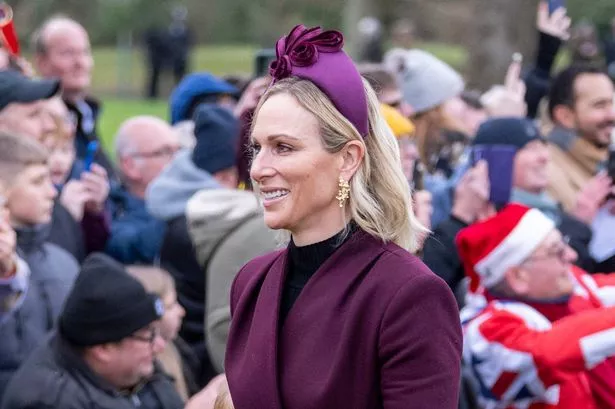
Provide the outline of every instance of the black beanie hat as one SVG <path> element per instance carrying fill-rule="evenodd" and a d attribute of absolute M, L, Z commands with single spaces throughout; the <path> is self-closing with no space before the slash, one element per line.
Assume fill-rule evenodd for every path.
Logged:
<path fill-rule="evenodd" d="M 473 145 L 509 145 L 521 149 L 527 144 L 535 140 L 543 140 L 537 127 L 532 121 L 526 118 L 508 117 L 490 119 L 484 122 L 479 128 L 473 141 Z"/>
<path fill-rule="evenodd" d="M 192 159 L 195 165 L 201 169 L 211 174 L 234 167 L 238 145 L 239 133 L 239 122 L 228 109 L 214 104 L 201 104 L 194 116 L 196 143 L 193 150 Z"/>
<path fill-rule="evenodd" d="M 77 346 L 85 347 L 120 341 L 153 322 L 160 319 L 164 313 L 164 306 L 162 302 L 156 295 L 147 293 L 141 283 L 127 273 L 123 266 L 104 254 L 94 253 L 86 258 L 82 266 L 73 288 L 66 301 L 59 320 L 59 330 L 63 337 Z"/>

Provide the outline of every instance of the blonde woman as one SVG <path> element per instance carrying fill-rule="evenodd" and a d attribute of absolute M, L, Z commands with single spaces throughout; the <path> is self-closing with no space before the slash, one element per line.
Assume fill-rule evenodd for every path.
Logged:
<path fill-rule="evenodd" d="M 445 283 L 408 251 L 415 249 L 418 237 L 424 230 L 413 215 L 408 184 L 402 171 L 398 146 L 383 118 L 374 92 L 360 76 L 350 58 L 342 51 L 342 33 L 298 26 L 277 42 L 277 60 L 270 66 L 273 82 L 256 107 L 251 138 L 254 154 L 250 175 L 264 207 L 265 223 L 271 228 L 290 232 L 290 242 L 286 248 L 252 260 L 238 274 L 231 290 L 231 324 L 225 366 L 229 389 L 236 409 L 262 408 L 275 409 L 341 408 L 364 409 L 456 409 L 460 382 L 461 331 L 455 299 Z"/>

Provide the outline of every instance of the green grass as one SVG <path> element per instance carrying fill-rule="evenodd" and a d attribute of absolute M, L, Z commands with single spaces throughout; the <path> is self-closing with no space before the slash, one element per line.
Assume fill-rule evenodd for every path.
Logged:
<path fill-rule="evenodd" d="M 167 101 L 162 99 L 154 102 L 141 100 L 146 80 L 146 69 L 142 52 L 138 50 L 118 52 L 116 48 L 96 48 L 94 52 L 95 66 L 91 93 L 103 100 L 103 110 L 100 121 L 99 133 L 105 147 L 111 151 L 115 132 L 124 120 L 137 115 L 154 115 L 168 120 Z M 254 54 L 258 48 L 248 45 L 226 45 L 222 46 L 203 46 L 196 49 L 192 57 L 192 71 L 211 71 L 214 75 L 252 73 Z M 463 70 L 467 62 L 467 51 L 461 47 L 435 43 L 423 43 L 418 46 L 432 53 L 459 70 Z M 161 83 L 161 95 L 168 95 L 173 85 L 170 77 Z"/>
<path fill-rule="evenodd" d="M 93 95 L 121 97 L 142 97 L 147 75 L 144 56 L 139 49 L 120 51 L 114 48 L 98 48 L 94 50 L 95 67 L 92 87 Z M 192 71 L 208 71 L 216 75 L 231 74 L 251 74 L 253 67 L 253 57 L 258 48 L 248 45 L 221 45 L 217 46 L 203 46 L 196 49 L 192 56 L 191 67 Z M 467 61 L 467 51 L 461 47 L 435 43 L 423 43 L 418 46 L 433 53 L 456 68 L 462 69 Z M 173 85 L 169 75 L 162 84 L 161 90 L 163 95 L 167 95 Z"/>
<path fill-rule="evenodd" d="M 168 119 L 167 103 L 163 101 L 147 101 L 112 98 L 105 98 L 103 101 L 103 110 L 100 118 L 99 127 L 99 135 L 104 147 L 105 147 L 109 153 L 113 151 L 113 139 L 116 132 L 122 122 L 127 119 L 139 115 L 153 115 L 164 119 Z"/>
<path fill-rule="evenodd" d="M 143 53 L 139 50 L 128 51 L 130 50 L 119 51 L 114 48 L 96 48 L 94 52 L 95 67 L 93 77 L 92 89 L 94 94 L 103 95 L 141 97 L 143 93 L 147 78 L 147 70 Z M 227 45 L 225 46 L 210 46 L 197 48 L 191 57 L 191 69 L 195 71 L 207 71 L 217 75 L 241 73 L 250 73 L 252 69 L 252 60 L 256 48 L 248 46 L 241 46 Z M 161 90 L 163 95 L 168 93 L 173 86 L 171 77 L 167 74 L 166 81 L 161 81 Z"/>

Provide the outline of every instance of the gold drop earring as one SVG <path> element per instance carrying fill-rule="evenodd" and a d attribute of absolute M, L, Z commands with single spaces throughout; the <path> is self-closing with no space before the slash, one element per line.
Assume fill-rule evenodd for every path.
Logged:
<path fill-rule="evenodd" d="M 339 202 L 339 208 L 343 208 L 346 201 L 349 197 L 350 187 L 349 183 L 341 177 L 339 179 L 338 187 L 339 185 L 338 193 L 336 197 L 336 198 Z"/>

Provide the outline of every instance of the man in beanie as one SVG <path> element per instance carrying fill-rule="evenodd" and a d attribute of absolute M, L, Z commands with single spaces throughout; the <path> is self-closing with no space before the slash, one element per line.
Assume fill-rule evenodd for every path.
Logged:
<path fill-rule="evenodd" d="M 164 304 L 155 295 L 147 293 L 139 282 L 127 274 L 123 266 L 103 254 L 93 254 L 86 259 L 72 291 L 67 299 L 59 320 L 58 331 L 36 350 L 13 378 L 2 403 L 2 409 L 36 408 L 135 408 L 178 409 L 183 407 L 183 403 L 168 376 L 163 373 L 154 358 L 165 346 L 165 341 L 159 335 L 158 321 L 164 313 Z"/>
<path fill-rule="evenodd" d="M 239 132 L 239 122 L 230 110 L 218 104 L 205 103 L 199 106 L 194 114 L 196 142 L 194 149 L 181 150 L 165 170 L 153 181 L 146 194 L 146 202 L 149 213 L 162 222 L 166 227 L 160 251 L 160 262 L 162 267 L 171 273 L 176 282 L 179 302 L 186 309 L 186 315 L 180 335 L 194 350 L 201 359 L 202 375 L 200 383 L 204 384 L 216 374 L 205 349 L 204 318 L 204 296 L 206 285 L 202 267 L 198 263 L 187 228 L 186 215 L 186 206 L 191 197 L 201 190 L 216 191 L 223 188 L 234 189 L 237 185 L 237 170 L 235 164 L 235 157 Z"/>
<path fill-rule="evenodd" d="M 520 203 L 540 210 L 553 220 L 562 233 L 569 237 L 571 245 L 579 255 L 577 263 L 592 273 L 595 267 L 588 250 L 592 235 L 590 227 L 576 216 L 564 212 L 559 204 L 545 193 L 549 182 L 547 169 L 549 162 L 548 148 L 535 125 L 526 118 L 492 118 L 482 124 L 473 142 L 473 146 L 489 146 L 496 145 L 513 147 L 516 151 L 512 172 L 512 188 L 510 202 Z M 479 213 L 488 206 L 488 171 L 483 164 L 467 171 L 457 186 L 454 198 L 438 195 L 434 195 L 434 209 L 443 207 L 440 200 L 453 200 L 453 205 L 448 218 L 435 227 L 433 236 L 425 243 L 423 256 L 426 264 L 455 290 L 464 277 L 462 266 L 454 245 L 454 238 L 461 229 L 477 221 L 480 217 Z M 486 197 L 476 191 L 487 188 Z"/>
<path fill-rule="evenodd" d="M 576 256 L 552 220 L 538 210 L 511 203 L 495 216 L 460 231 L 456 241 L 466 273 L 477 285 L 476 302 L 468 305 L 461 314 L 464 331 L 464 360 L 474 381 L 481 407 L 499 408 L 522 407 L 526 408 L 583 409 L 615 408 L 615 296 L 615 277 L 607 275 L 590 276 L 572 264 Z"/>
<path fill-rule="evenodd" d="M 148 213 L 145 203 L 146 190 L 150 184 L 173 159 L 179 148 L 179 137 L 169 124 L 159 118 L 148 116 L 138 116 L 126 120 L 120 127 L 116 136 L 115 144 L 118 167 L 121 175 L 122 185 L 113 187 L 110 193 L 112 220 L 110 237 L 107 242 L 105 252 L 124 264 L 152 264 L 158 255 L 164 233 L 164 224 Z"/>

